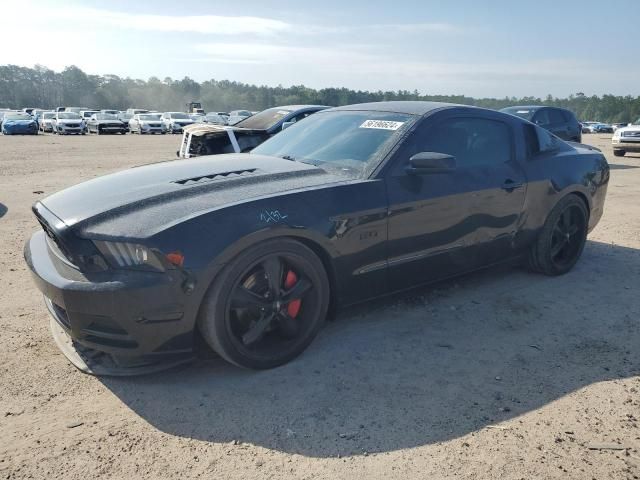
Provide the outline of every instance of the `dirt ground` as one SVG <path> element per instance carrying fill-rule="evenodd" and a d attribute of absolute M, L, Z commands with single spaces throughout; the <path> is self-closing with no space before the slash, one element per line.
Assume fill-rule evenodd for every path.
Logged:
<path fill-rule="evenodd" d="M 23 244 L 37 225 L 29 207 L 37 199 L 78 182 L 126 167 L 173 158 L 180 137 L 59 137 L 42 135 L 35 137 L 0 137 L 0 478 L 92 478 L 357 479 L 458 478 L 483 479 L 636 479 L 640 472 L 640 156 L 613 157 L 608 136 L 586 135 L 584 140 L 603 149 L 612 166 L 605 216 L 590 237 L 582 259 L 572 272 L 560 278 L 549 278 L 513 268 L 495 269 L 342 312 L 299 359 L 281 368 L 263 372 L 244 371 L 211 357 L 171 372 L 127 379 L 89 377 L 74 369 L 58 350 L 50 336 L 46 308 L 29 275 L 22 254 Z"/>

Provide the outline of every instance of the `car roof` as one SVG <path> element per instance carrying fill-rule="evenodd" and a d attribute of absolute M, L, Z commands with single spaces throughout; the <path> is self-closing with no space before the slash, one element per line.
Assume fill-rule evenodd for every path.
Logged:
<path fill-rule="evenodd" d="M 372 111 L 407 114 L 414 115 L 424 115 L 434 110 L 451 107 L 457 107 L 478 108 L 471 106 L 440 102 L 414 101 L 390 101 L 386 102 L 373 102 L 349 105 L 331 108 L 331 111 Z"/>
<path fill-rule="evenodd" d="M 298 105 L 283 105 L 272 107 L 272 109 L 276 109 L 288 110 L 292 111 L 311 108 L 316 108 L 323 109 L 330 108 L 329 106 L 321 105 L 305 104 L 302 104 Z"/>

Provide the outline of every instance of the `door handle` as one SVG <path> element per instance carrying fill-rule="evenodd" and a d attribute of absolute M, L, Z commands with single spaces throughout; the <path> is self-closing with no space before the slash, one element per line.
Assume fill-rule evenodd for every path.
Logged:
<path fill-rule="evenodd" d="M 502 186 L 502 189 L 507 190 L 505 191 L 510 192 L 514 190 L 523 186 L 523 182 L 517 182 L 510 179 L 506 179 Z"/>

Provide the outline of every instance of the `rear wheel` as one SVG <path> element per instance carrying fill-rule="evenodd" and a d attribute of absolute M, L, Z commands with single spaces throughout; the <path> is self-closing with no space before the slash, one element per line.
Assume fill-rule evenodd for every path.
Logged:
<path fill-rule="evenodd" d="M 626 152 L 623 150 L 614 150 L 613 152 L 615 157 L 622 157 L 624 156 Z"/>
<path fill-rule="evenodd" d="M 571 194 L 562 199 L 549 214 L 541 232 L 531 248 L 529 255 L 529 265 L 532 270 L 552 276 L 564 274 L 571 270 L 577 262 L 583 251 L 587 235 L 589 213 L 586 205 L 578 196 Z"/>
<path fill-rule="evenodd" d="M 204 300 L 198 320 L 200 331 L 209 345 L 225 359 L 241 367 L 257 369 L 266 369 L 281 365 L 295 358 L 309 345 L 320 329 L 327 314 L 329 295 L 329 284 L 322 262 L 309 248 L 293 240 L 287 239 L 268 240 L 244 252 L 225 268 L 211 286 Z"/>

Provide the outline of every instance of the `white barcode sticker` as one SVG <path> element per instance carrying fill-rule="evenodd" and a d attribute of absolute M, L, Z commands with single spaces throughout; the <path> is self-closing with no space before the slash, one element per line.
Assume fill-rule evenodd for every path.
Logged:
<path fill-rule="evenodd" d="M 378 129 L 390 130 L 394 131 L 400 128 L 405 122 L 388 121 L 378 120 L 367 120 L 361 124 L 359 128 Z"/>

